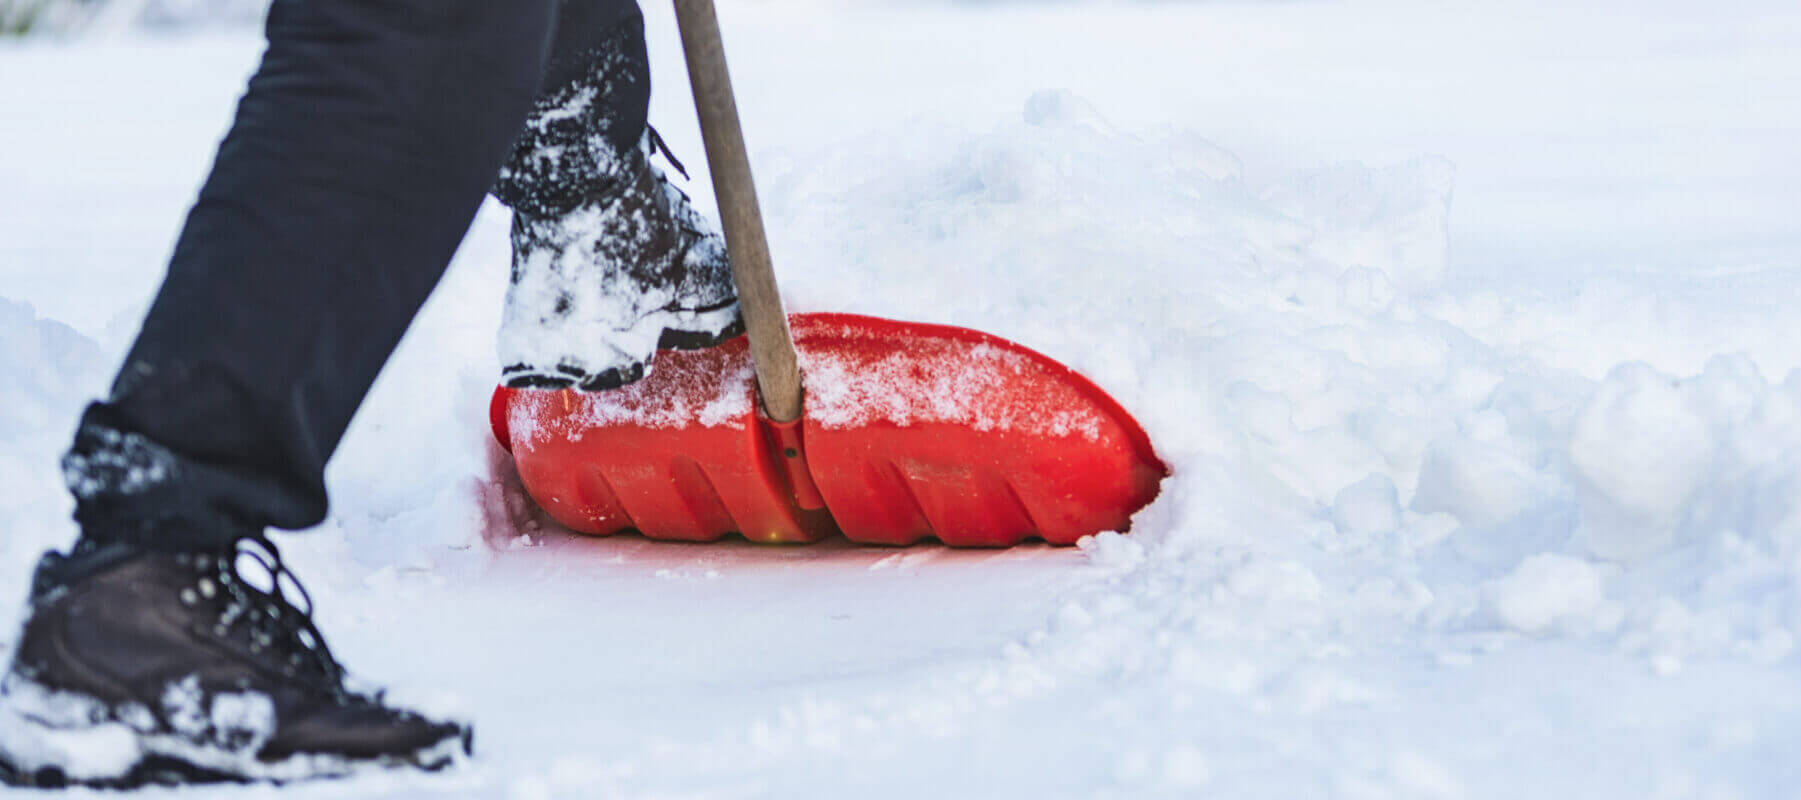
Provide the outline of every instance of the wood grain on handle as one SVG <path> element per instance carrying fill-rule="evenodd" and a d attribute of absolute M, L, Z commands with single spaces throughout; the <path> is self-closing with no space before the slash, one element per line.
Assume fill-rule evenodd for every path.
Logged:
<path fill-rule="evenodd" d="M 798 420 L 802 412 L 802 390 L 793 341 L 776 282 L 725 57 L 713 0 L 674 0 L 708 161 L 765 412 L 775 422 Z"/>

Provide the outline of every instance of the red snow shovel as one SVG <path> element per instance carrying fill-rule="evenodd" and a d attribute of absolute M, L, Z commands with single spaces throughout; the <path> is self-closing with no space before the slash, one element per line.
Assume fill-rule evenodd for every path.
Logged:
<path fill-rule="evenodd" d="M 498 389 L 491 403 L 491 421 L 498 440 L 513 453 L 524 487 L 553 518 L 579 532 L 602 535 L 634 529 L 654 539 L 712 541 L 734 531 L 756 542 L 812 542 L 839 532 L 854 542 L 902 545 L 933 537 L 953 546 L 1008 546 L 1032 537 L 1067 546 L 1086 534 L 1127 528 L 1132 514 L 1154 499 L 1167 470 L 1138 424 L 1101 389 L 1059 363 L 1014 343 L 973 330 L 844 314 L 785 314 L 777 291 L 712 0 L 676 0 L 677 15 L 748 336 L 705 351 L 660 351 L 647 378 L 621 389 L 599 393 Z"/>

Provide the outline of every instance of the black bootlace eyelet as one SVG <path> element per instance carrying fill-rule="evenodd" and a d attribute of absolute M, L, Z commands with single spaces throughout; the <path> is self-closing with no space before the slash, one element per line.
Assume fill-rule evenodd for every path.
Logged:
<path fill-rule="evenodd" d="M 274 661 L 268 665 L 291 679 L 300 679 L 333 697 L 345 694 L 345 671 L 328 649 L 312 618 L 313 604 L 305 588 L 287 569 L 273 543 L 264 534 L 242 540 L 234 556 L 216 555 L 219 571 L 216 577 L 219 586 L 224 586 L 231 600 L 221 612 L 212 632 L 222 640 L 237 630 L 244 635 L 245 644 L 250 652 Z M 249 569 L 252 561 L 268 574 L 265 582 L 262 575 L 240 575 L 239 569 Z M 184 588 L 183 602 L 198 601 L 200 595 L 209 594 L 203 589 L 198 593 Z"/>

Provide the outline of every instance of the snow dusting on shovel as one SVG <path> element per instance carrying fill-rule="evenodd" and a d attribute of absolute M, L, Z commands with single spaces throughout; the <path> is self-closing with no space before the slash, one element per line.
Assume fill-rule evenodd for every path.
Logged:
<path fill-rule="evenodd" d="M 754 372 L 741 346 L 685 355 L 702 361 L 695 368 L 658 371 L 653 361 L 646 379 L 608 392 L 589 394 L 567 391 L 523 391 L 507 413 L 508 428 L 518 446 L 527 446 L 549 436 L 567 436 L 579 439 L 582 430 L 599 427 L 626 425 L 660 429 L 682 429 L 693 426 L 743 429 L 752 410 Z"/>
<path fill-rule="evenodd" d="M 1068 371 L 1043 357 L 998 339 L 972 347 L 963 341 L 946 338 L 911 337 L 903 341 L 875 339 L 864 328 L 842 325 L 829 316 L 799 322 L 795 332 L 807 399 L 806 418 L 826 429 L 845 429 L 883 422 L 904 427 L 927 423 L 959 424 L 981 430 L 1056 436 L 1079 435 L 1091 441 L 1099 437 L 1103 419 L 1058 380 Z M 848 338 L 859 339 L 857 348 L 820 346 Z"/>
<path fill-rule="evenodd" d="M 884 341 L 869 336 L 865 329 L 840 323 L 833 314 L 795 317 L 795 337 L 806 393 L 805 418 L 822 428 L 838 430 L 881 423 L 905 427 L 933 423 L 962 424 L 980 430 L 1060 437 L 1079 436 L 1091 441 L 1100 437 L 1105 420 L 1066 385 L 1068 371 L 1044 357 L 999 339 L 971 347 L 966 341 L 931 336 Z M 552 436 L 580 439 L 583 429 L 622 425 L 661 429 L 683 429 L 692 426 L 744 429 L 754 408 L 754 369 L 741 343 L 711 351 L 682 353 L 678 368 L 659 368 L 656 361 L 645 379 L 614 391 L 590 394 L 571 392 L 521 392 L 506 416 L 513 441 L 526 446 Z"/>

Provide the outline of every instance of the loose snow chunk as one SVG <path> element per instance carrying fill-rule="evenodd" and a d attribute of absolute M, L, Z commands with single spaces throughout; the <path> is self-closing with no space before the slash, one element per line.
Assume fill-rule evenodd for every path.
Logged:
<path fill-rule="evenodd" d="M 1401 517 L 1397 489 L 1388 475 L 1373 474 L 1341 490 L 1335 498 L 1332 515 L 1333 523 L 1342 533 L 1378 533 L 1396 530 L 1400 527 Z"/>
<path fill-rule="evenodd" d="M 1583 492 L 1582 519 L 1593 553 L 1607 559 L 1632 559 L 1660 550 L 1671 542 L 1683 508 L 1713 469 L 1716 437 L 1699 405 L 1695 386 L 1677 382 L 1644 364 L 1633 363 L 1617 367 L 1597 389 L 1575 423 L 1569 447 L 1570 462 Z"/>
<path fill-rule="evenodd" d="M 1113 531 L 1105 531 L 1095 535 L 1081 537 L 1076 544 L 1088 557 L 1090 561 L 1098 566 L 1124 568 L 1134 567 L 1143 562 L 1145 555 L 1144 546 L 1135 540 Z"/>
<path fill-rule="evenodd" d="M 272 736 L 276 726 L 275 708 L 269 697 L 256 691 L 235 693 L 220 693 L 214 697 L 210 713 L 211 729 L 217 744 L 239 751 L 256 752 Z"/>
<path fill-rule="evenodd" d="M 204 705 L 204 695 L 199 684 L 199 675 L 190 675 L 185 679 L 167 685 L 161 699 L 165 716 L 174 730 L 191 738 L 197 738 L 205 732 L 210 720 Z"/>
<path fill-rule="evenodd" d="M 1085 126 L 1102 131 L 1111 131 L 1112 127 L 1092 104 L 1075 93 L 1065 90 L 1042 90 L 1029 97 L 1025 105 L 1023 117 L 1027 124 L 1046 127 L 1063 126 Z"/>
<path fill-rule="evenodd" d="M 136 734 L 127 724 L 105 722 L 107 709 L 90 696 L 48 689 L 15 673 L 6 677 L 4 694 L 0 694 L 0 750 L 8 754 L 18 768 L 32 770 L 53 765 L 75 779 L 95 779 L 123 775 L 141 757 Z M 148 714 L 139 707 L 132 711 Z"/>
<path fill-rule="evenodd" d="M 1542 633 L 1559 624 L 1580 623 L 1594 618 L 1604 602 L 1602 578 L 1598 570 L 1588 561 L 1554 553 L 1543 553 L 1527 558 L 1509 575 L 1491 584 L 1493 607 L 1501 623 L 1509 628 L 1528 634 Z"/>
<path fill-rule="evenodd" d="M 1486 440 L 1476 435 L 1458 434 L 1435 440 L 1428 448 L 1420 471 L 1419 482 L 1412 505 L 1414 510 L 1423 513 L 1446 512 L 1465 524 L 1490 525 L 1510 520 L 1541 500 L 1547 488 L 1544 480 L 1518 450 L 1506 441 Z"/>

